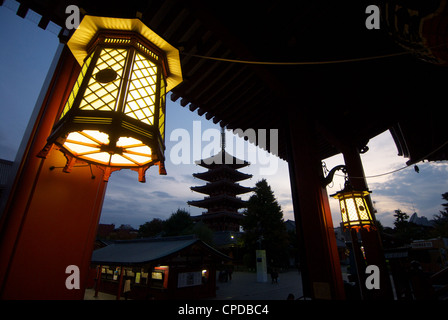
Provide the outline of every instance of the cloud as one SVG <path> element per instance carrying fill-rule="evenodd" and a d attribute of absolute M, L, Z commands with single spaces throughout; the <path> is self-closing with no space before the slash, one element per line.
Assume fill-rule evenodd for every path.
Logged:
<path fill-rule="evenodd" d="M 448 191 L 448 162 L 435 162 L 427 163 L 419 163 L 420 173 L 416 173 L 412 166 L 392 174 L 385 176 L 380 179 L 367 179 L 369 188 L 372 192 L 371 197 L 377 212 L 376 217 L 384 226 L 393 227 L 394 217 L 394 211 L 399 209 L 411 215 L 412 213 L 417 212 L 419 216 L 424 216 L 429 219 L 433 219 L 434 215 L 439 213 L 443 201 L 440 194 Z M 330 205 L 332 213 L 334 225 L 337 226 L 341 220 L 340 211 L 337 200 L 330 198 Z M 333 193 L 337 191 L 338 188 L 332 188 Z"/>
<path fill-rule="evenodd" d="M 397 156 L 397 151 L 390 133 L 387 131 L 372 139 L 369 143 L 369 151 L 361 156 L 368 186 L 371 191 L 371 197 L 377 212 L 375 217 L 385 226 L 393 227 L 394 217 L 394 210 L 399 209 L 409 214 L 417 212 L 419 216 L 424 216 L 431 220 L 434 214 L 438 214 L 442 204 L 441 194 L 448 191 L 448 162 L 427 162 L 418 164 L 421 173 L 415 173 L 413 166 L 391 173 L 392 171 L 406 167 L 406 158 Z M 341 220 L 340 211 L 337 200 L 330 198 L 330 205 L 334 226 L 338 226 Z M 327 188 L 328 194 L 332 194 L 342 189 L 344 184 L 344 177 L 336 176 L 332 184 Z M 328 170 L 339 164 L 345 164 L 341 154 L 325 160 Z"/>
<path fill-rule="evenodd" d="M 415 211 L 420 215 L 432 219 L 434 214 L 438 214 L 442 204 L 441 194 L 448 191 L 448 162 L 418 164 L 420 168 L 420 173 L 416 173 L 412 167 L 407 168 L 391 174 L 376 176 L 404 167 L 407 159 L 397 156 L 397 151 L 389 132 L 386 132 L 369 141 L 369 151 L 361 156 L 368 185 L 372 192 L 371 196 L 377 211 L 376 215 L 383 225 L 393 227 L 394 217 L 394 210 L 399 209 L 411 214 Z M 157 166 L 147 171 L 147 182 L 143 184 L 137 181 L 137 173 L 129 170 L 125 170 L 113 173 L 110 180 L 103 207 L 102 222 L 113 220 L 120 224 L 130 224 L 136 227 L 155 218 L 166 219 L 179 208 L 184 208 L 189 211 L 191 215 L 200 215 L 205 209 L 187 206 L 187 201 L 202 199 L 204 195 L 190 190 L 191 186 L 203 185 L 207 182 L 192 177 L 192 173 L 203 172 L 207 169 L 194 165 L 176 165 L 166 162 L 168 176 L 159 176 Z M 285 220 L 289 219 L 294 220 L 294 212 L 292 203 L 288 164 L 280 159 L 278 171 L 275 175 L 260 175 L 258 164 L 252 164 L 248 167 L 239 170 L 243 172 L 253 174 L 253 178 L 239 182 L 241 185 L 251 187 L 258 181 L 265 178 L 272 189 L 277 200 L 282 208 Z M 332 213 L 333 225 L 338 226 L 341 220 L 338 201 L 330 197 L 329 202 Z M 335 176 L 332 184 L 326 189 L 329 195 L 341 190 L 344 184 L 344 176 Z M 329 170 L 335 166 L 345 163 L 341 154 L 325 160 Z M 251 193 L 240 195 L 244 199 L 248 199 Z"/>
<path fill-rule="evenodd" d="M 157 169 L 150 169 L 147 173 L 147 183 L 139 183 L 136 171 L 124 170 L 113 173 L 109 180 L 106 193 L 100 223 L 106 223 L 129 224 L 136 228 L 140 225 L 155 218 L 166 219 L 179 208 L 185 208 L 193 215 L 198 215 L 202 213 L 202 209 L 187 206 L 187 200 L 200 199 L 204 196 L 190 191 L 191 184 L 183 182 L 181 180 L 187 180 L 187 175 L 160 176 Z"/>
<path fill-rule="evenodd" d="M 432 162 L 419 164 L 420 173 L 416 173 L 412 167 L 405 169 L 390 176 L 387 181 L 380 183 L 372 183 L 370 188 L 374 191 L 371 196 L 375 203 L 378 215 L 388 222 L 389 227 L 394 220 L 393 215 L 394 210 L 399 209 L 409 214 L 415 212 L 430 219 L 440 211 L 442 201 L 441 194 L 448 191 L 448 163 L 436 163 Z"/>
<path fill-rule="evenodd" d="M 152 194 L 152 195 L 161 199 L 165 199 L 170 198 L 170 199 L 175 198 L 174 195 L 172 195 L 166 192 L 162 191 L 154 191 Z"/>

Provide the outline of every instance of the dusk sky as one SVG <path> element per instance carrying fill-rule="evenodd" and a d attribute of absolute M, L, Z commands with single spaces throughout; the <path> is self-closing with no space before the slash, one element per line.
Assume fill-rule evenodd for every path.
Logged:
<path fill-rule="evenodd" d="M 203 209 L 187 206 L 187 200 L 203 199 L 203 195 L 191 191 L 189 187 L 206 183 L 194 178 L 192 173 L 205 171 L 205 169 L 195 165 L 194 161 L 198 159 L 195 149 L 204 152 L 201 156 L 208 157 L 213 149 L 206 139 L 207 133 L 217 133 L 220 127 L 182 106 L 177 102 L 172 102 L 168 95 L 167 100 L 166 142 L 166 176 L 159 176 L 157 167 L 148 169 L 146 183 L 139 183 L 136 171 L 124 170 L 112 174 L 109 181 L 100 221 L 100 223 L 114 223 L 117 227 L 123 224 L 129 224 L 136 228 L 140 225 L 155 218 L 166 219 L 179 208 L 184 208 L 194 215 L 202 214 Z M 44 31 L 37 26 L 38 18 L 31 13 L 24 19 L 15 15 L 15 1 L 5 1 L 5 5 L 0 7 L 0 40 L 3 46 L 0 55 L 0 159 L 14 160 L 43 83 L 59 43 L 57 38 L 58 28 L 52 25 Z M 400 209 L 410 215 L 415 212 L 430 219 L 442 209 L 441 193 L 448 192 L 448 162 L 419 163 L 420 173 L 416 173 L 412 166 L 391 174 L 366 179 L 377 211 L 377 217 L 384 226 L 393 226 L 393 210 Z M 251 148 L 245 143 L 245 160 L 255 159 L 250 166 L 240 170 L 254 175 L 252 179 L 240 182 L 242 185 L 251 187 L 264 177 L 272 188 L 283 210 L 285 220 L 289 219 L 294 220 L 288 166 L 286 162 L 257 149 L 256 156 L 250 153 Z M 362 156 L 366 177 L 374 176 L 405 167 L 408 159 L 397 156 L 397 150 L 390 135 L 387 131 L 368 142 L 369 151 Z M 190 164 L 177 164 L 175 159 L 170 157 L 172 149 L 180 147 L 174 136 L 181 129 L 190 134 Z M 330 198 L 334 226 L 338 226 L 341 219 L 337 201 Z M 343 177 L 336 177 L 328 189 L 328 195 L 343 189 Z M 329 169 L 343 163 L 342 155 L 323 160 Z M 266 160 L 277 168 L 272 173 L 262 174 L 267 165 Z M 236 143 L 236 137 L 227 132 L 227 141 Z M 234 155 L 241 151 L 228 148 L 228 152 Z M 201 131 L 199 136 L 193 129 L 200 127 Z M 215 141 L 215 150 L 219 149 L 219 141 Z M 251 194 L 245 194 L 242 199 L 247 199 Z"/>

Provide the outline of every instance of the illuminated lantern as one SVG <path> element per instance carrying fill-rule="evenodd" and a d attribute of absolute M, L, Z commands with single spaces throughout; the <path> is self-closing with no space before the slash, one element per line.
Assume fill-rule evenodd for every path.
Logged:
<path fill-rule="evenodd" d="M 368 205 L 366 201 L 366 197 L 371 192 L 367 191 L 355 191 L 346 185 L 346 187 L 341 191 L 331 196 L 339 200 L 340 209 L 341 211 L 342 221 L 344 229 L 355 229 L 364 228 L 369 229 L 374 227 L 374 221 Z"/>
<path fill-rule="evenodd" d="M 169 44 L 147 27 L 139 19 L 123 19 L 86 16 L 67 44 L 73 54 L 82 67 L 77 80 L 54 127 L 47 144 L 40 156 L 44 157 L 54 144 L 65 154 L 67 161 L 64 171 L 69 172 L 77 160 L 99 166 L 105 171 L 104 178 L 107 182 L 111 172 L 125 168 L 133 169 L 139 172 L 139 182 L 145 182 L 145 172 L 151 165 L 159 165 L 159 174 L 167 174 L 164 168 L 165 132 L 165 94 L 182 81 L 180 62 L 178 50 Z"/>

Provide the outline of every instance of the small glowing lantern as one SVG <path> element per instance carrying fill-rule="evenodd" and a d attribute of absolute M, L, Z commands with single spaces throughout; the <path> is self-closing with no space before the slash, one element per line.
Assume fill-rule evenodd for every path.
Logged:
<path fill-rule="evenodd" d="M 346 187 L 341 191 L 331 196 L 339 200 L 340 209 L 341 211 L 342 221 L 344 229 L 354 229 L 365 228 L 369 230 L 370 228 L 374 228 L 374 222 L 365 197 L 371 192 L 368 191 L 354 191 L 346 185 Z"/>
<path fill-rule="evenodd" d="M 104 176 L 106 181 L 112 171 L 128 168 L 139 171 L 139 182 L 145 182 L 145 172 L 153 164 L 159 165 L 159 174 L 166 174 L 164 167 L 165 103 L 165 94 L 182 81 L 180 62 L 178 50 L 169 44 L 147 27 L 139 19 L 122 19 L 86 16 L 67 44 L 71 51 L 82 67 L 77 80 L 54 127 L 47 144 L 40 156 L 44 157 L 55 144 L 66 156 L 67 164 L 63 171 L 69 172 L 77 160 L 100 166 L 105 172 Z"/>

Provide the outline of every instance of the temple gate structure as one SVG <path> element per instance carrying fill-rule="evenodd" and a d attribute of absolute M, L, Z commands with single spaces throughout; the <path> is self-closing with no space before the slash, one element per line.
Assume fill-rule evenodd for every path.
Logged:
<path fill-rule="evenodd" d="M 227 129 L 278 129 L 278 146 L 265 148 L 289 163 L 290 179 L 302 268 L 301 273 L 304 295 L 313 299 L 345 299 L 344 289 L 327 192 L 323 182 L 322 160 L 342 153 L 350 182 L 358 189 L 368 189 L 360 154 L 366 151 L 370 139 L 389 130 L 395 142 L 399 156 L 407 157 L 409 165 L 424 161 L 448 161 L 448 131 L 446 125 L 448 110 L 445 105 L 447 84 L 446 67 L 448 63 L 447 0 L 405 2 L 397 0 L 375 1 L 289 1 L 206 1 L 157 0 L 120 2 L 71 0 L 49 1 L 18 0 L 17 16 L 25 17 L 30 9 L 41 16 L 37 27 L 44 29 L 52 22 L 60 27 L 60 44 L 13 167 L 13 177 L 4 191 L 0 211 L 0 298 L 5 299 L 82 299 L 96 231 L 107 186 L 102 170 L 94 166 L 74 166 L 70 175 L 51 167 L 64 167 L 66 160 L 60 152 L 51 152 L 46 159 L 38 158 L 82 68 L 66 45 L 75 31 L 66 28 L 66 8 L 72 4 L 80 9 L 81 20 L 86 16 L 111 17 L 121 19 L 138 19 L 179 51 L 184 81 L 170 91 L 170 99 Z M 375 230 L 361 233 L 368 265 L 378 265 L 382 273 L 380 289 L 370 292 L 364 299 L 392 299 L 392 292 L 379 233 Z M 377 3 L 383 19 L 379 29 L 366 29 L 366 6 Z M 80 266 L 81 290 L 69 290 L 64 286 L 68 265 Z M 39 267 L 39 278 L 26 273 L 30 262 Z"/>

